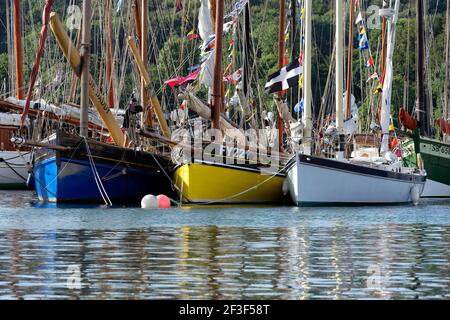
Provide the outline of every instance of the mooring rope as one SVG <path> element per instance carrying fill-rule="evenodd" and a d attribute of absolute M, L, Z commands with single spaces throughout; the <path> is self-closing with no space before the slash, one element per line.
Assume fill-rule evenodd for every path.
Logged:
<path fill-rule="evenodd" d="M 88 154 L 88 158 L 90 163 L 94 178 L 94 180 L 101 195 L 103 200 L 107 206 L 113 206 L 112 202 L 109 197 L 103 184 L 97 170 L 90 150 L 88 142 L 85 136 L 83 138 L 85 142 L 86 148 Z"/>

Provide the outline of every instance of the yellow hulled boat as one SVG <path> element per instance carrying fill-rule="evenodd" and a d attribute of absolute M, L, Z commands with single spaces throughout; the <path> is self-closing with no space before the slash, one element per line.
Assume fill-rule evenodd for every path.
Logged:
<path fill-rule="evenodd" d="M 201 162 L 203 163 L 193 163 L 181 165 L 175 170 L 174 179 L 176 185 L 183 203 L 245 204 L 262 204 L 279 203 L 283 201 L 283 182 L 286 175 L 276 172 L 270 173 L 266 173 L 255 167 L 209 163 Z"/>

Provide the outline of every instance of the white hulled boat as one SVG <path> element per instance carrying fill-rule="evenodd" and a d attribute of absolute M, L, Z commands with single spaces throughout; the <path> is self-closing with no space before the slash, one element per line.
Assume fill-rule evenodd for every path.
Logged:
<path fill-rule="evenodd" d="M 293 200 L 297 205 L 320 204 L 388 204 L 413 202 L 417 203 L 424 188 L 426 180 L 426 174 L 424 170 L 407 168 L 393 153 L 388 150 L 392 77 L 392 60 L 395 41 L 395 27 L 399 5 L 397 0 L 394 9 L 382 10 L 383 15 L 388 19 L 388 44 L 386 64 L 386 77 L 384 82 L 381 121 L 383 132 L 383 139 L 381 150 L 382 158 L 378 154 L 370 156 L 346 159 L 343 151 L 337 151 L 333 158 L 311 156 L 311 140 L 303 142 L 303 150 L 295 155 L 288 167 L 287 172 L 290 194 Z M 311 60 L 311 0 L 307 0 L 305 11 L 306 16 L 304 73 L 304 106 L 305 110 L 303 116 L 304 128 L 311 128 Z M 341 97 L 343 93 L 343 36 L 344 32 L 343 19 L 343 5 L 342 0 L 336 0 L 336 97 Z M 336 98 L 336 128 L 339 135 L 344 136 L 344 116 L 342 99 Z M 312 136 L 305 132 L 304 137 Z"/>

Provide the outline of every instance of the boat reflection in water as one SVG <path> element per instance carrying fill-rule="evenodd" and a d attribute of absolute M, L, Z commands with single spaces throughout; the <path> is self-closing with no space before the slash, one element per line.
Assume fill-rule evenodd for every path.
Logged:
<path fill-rule="evenodd" d="M 306 221 L 302 224 L 295 223 L 290 227 L 243 227 L 206 225 L 171 227 L 145 227 L 127 230 L 73 229 L 64 230 L 12 229 L 0 232 L 0 298 L 14 299 L 51 298 L 82 298 L 105 299 L 115 298 L 206 299 L 236 298 L 240 299 L 405 298 L 448 298 L 448 261 L 446 237 L 450 230 L 448 226 L 394 223 L 388 224 L 371 223 L 365 226 L 361 223 L 352 224 L 332 219 L 327 222 L 322 220 Z M 197 215 L 208 216 L 208 212 L 185 212 L 189 220 Z M 121 218 L 133 222 L 133 215 L 140 215 L 136 212 Z M 287 219 L 293 219 L 293 213 L 286 213 Z"/>

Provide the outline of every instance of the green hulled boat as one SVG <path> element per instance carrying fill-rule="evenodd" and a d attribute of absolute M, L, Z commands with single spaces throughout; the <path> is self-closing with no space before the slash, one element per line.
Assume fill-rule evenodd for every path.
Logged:
<path fill-rule="evenodd" d="M 408 166 L 415 167 L 417 166 L 417 158 L 416 154 L 420 153 L 423 160 L 425 169 L 427 173 L 427 180 L 422 197 L 434 197 L 438 198 L 443 197 L 450 197 L 450 144 L 446 144 L 441 141 L 429 138 L 420 137 L 417 131 L 414 138 L 406 140 L 403 144 L 404 152 L 404 160 Z"/>

